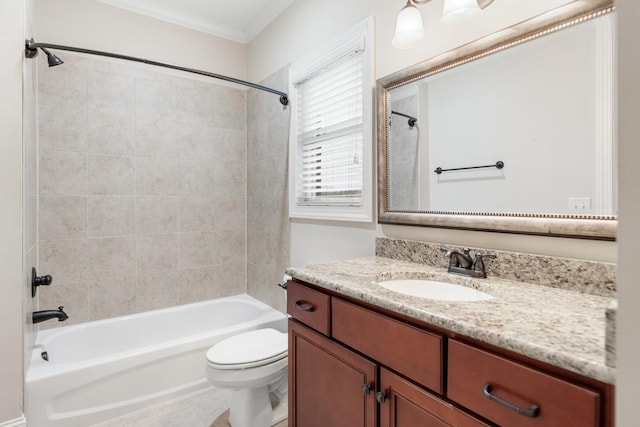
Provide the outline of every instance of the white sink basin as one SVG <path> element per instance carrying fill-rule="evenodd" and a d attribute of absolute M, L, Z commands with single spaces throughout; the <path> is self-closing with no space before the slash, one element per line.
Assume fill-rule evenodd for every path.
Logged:
<path fill-rule="evenodd" d="M 469 287 L 442 282 L 428 280 L 406 279 L 400 280 L 390 280 L 378 282 L 379 285 L 387 289 L 404 294 L 423 298 L 448 301 L 479 301 L 492 299 L 494 297 L 489 294 Z"/>

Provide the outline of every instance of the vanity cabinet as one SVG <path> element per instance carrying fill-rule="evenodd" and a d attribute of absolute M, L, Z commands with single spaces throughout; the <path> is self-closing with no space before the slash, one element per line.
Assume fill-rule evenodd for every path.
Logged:
<path fill-rule="evenodd" d="M 377 369 L 374 363 L 294 321 L 289 321 L 289 426 L 308 427 L 375 427 L 376 404 L 374 391 L 377 383 Z"/>
<path fill-rule="evenodd" d="M 380 308 L 369 306 L 332 291 L 294 280 L 288 283 L 289 343 L 289 423 L 290 427 L 370 427 L 454 426 L 459 427 L 494 426 L 543 427 L 613 427 L 613 387 L 554 367 L 541 368 L 542 363 L 520 356 L 459 337 L 455 334 L 414 321 Z"/>

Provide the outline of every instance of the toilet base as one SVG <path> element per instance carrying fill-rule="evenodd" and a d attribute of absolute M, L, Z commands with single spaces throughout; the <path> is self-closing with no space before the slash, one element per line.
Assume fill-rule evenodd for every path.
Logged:
<path fill-rule="evenodd" d="M 288 417 L 288 401 L 280 402 L 274 409 L 272 406 L 268 387 L 264 387 L 235 389 L 232 393 L 229 414 L 229 424 L 233 427 L 270 427 L 284 420 Z"/>

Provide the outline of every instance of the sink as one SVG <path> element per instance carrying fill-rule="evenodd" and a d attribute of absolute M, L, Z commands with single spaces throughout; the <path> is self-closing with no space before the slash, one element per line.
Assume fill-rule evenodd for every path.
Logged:
<path fill-rule="evenodd" d="M 413 296 L 435 300 L 452 301 L 480 301 L 492 299 L 494 297 L 489 294 L 469 287 L 442 282 L 429 280 L 407 279 L 389 280 L 377 282 L 381 287 L 400 293 Z"/>

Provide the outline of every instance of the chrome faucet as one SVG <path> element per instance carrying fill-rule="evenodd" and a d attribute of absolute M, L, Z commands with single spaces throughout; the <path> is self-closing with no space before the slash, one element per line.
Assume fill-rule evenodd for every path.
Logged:
<path fill-rule="evenodd" d="M 495 255 L 478 252 L 475 253 L 475 259 L 470 256 L 470 249 L 464 248 L 462 252 L 457 250 L 443 249 L 445 253 L 445 257 L 449 259 L 448 272 L 477 278 L 487 278 L 483 259 L 496 259 Z"/>
<path fill-rule="evenodd" d="M 60 321 L 64 321 L 68 319 L 68 315 L 63 311 L 64 306 L 59 306 L 57 310 L 46 310 L 36 311 L 32 313 L 32 320 L 34 324 L 42 322 L 51 319 L 56 318 Z"/>

